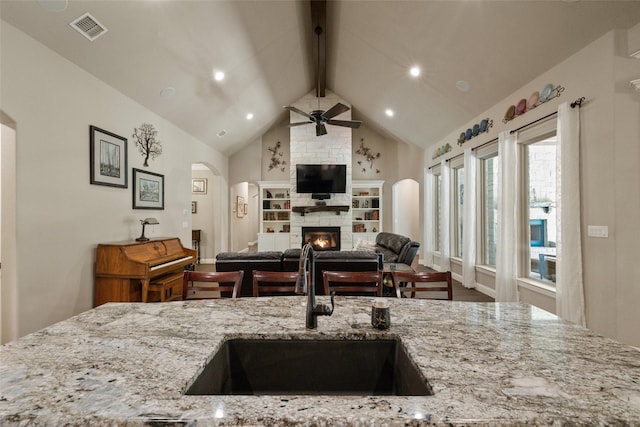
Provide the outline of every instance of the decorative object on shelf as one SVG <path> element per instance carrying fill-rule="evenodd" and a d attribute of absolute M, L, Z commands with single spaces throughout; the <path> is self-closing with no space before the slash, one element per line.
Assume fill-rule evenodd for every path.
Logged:
<path fill-rule="evenodd" d="M 502 121 L 506 123 L 512 120 L 516 117 L 524 114 L 528 111 L 533 109 L 542 104 L 549 101 L 554 98 L 559 97 L 565 88 L 559 85 L 554 87 L 554 84 L 547 84 L 540 92 L 535 91 L 530 95 L 528 99 L 523 98 L 519 100 L 517 104 L 509 106 Z"/>
<path fill-rule="evenodd" d="M 352 202 L 352 208 L 359 208 L 359 200 L 355 199 L 353 199 Z"/>
<path fill-rule="evenodd" d="M 237 196 L 236 201 L 236 217 L 239 218 L 243 218 L 244 216 L 244 197 L 242 196 Z"/>
<path fill-rule="evenodd" d="M 142 242 L 149 241 L 149 238 L 145 237 L 145 226 L 148 225 L 155 225 L 159 224 L 158 220 L 155 218 L 147 218 L 143 220 L 140 220 L 142 227 L 142 231 L 141 236 L 136 239 L 136 241 Z"/>
<path fill-rule="evenodd" d="M 356 151 L 356 153 L 364 157 L 369 164 L 369 169 L 373 169 L 374 161 L 379 158 L 380 158 L 381 154 L 380 152 L 374 153 L 370 148 L 366 147 L 364 142 L 364 138 L 361 138 L 360 146 Z M 362 160 L 357 161 L 358 165 L 362 166 Z M 362 167 L 362 172 L 366 172 L 366 167 Z M 380 173 L 380 169 L 376 169 L 376 173 Z"/>
<path fill-rule="evenodd" d="M 280 151 L 281 146 L 281 142 L 277 141 L 276 145 L 272 147 L 268 147 L 268 150 L 271 154 L 270 164 L 269 165 L 268 170 L 273 170 L 271 169 L 279 168 L 283 173 L 285 170 L 287 162 L 283 158 L 283 153 L 284 152 Z"/>
<path fill-rule="evenodd" d="M 450 144 L 447 143 L 441 147 L 437 148 L 432 157 L 432 159 L 434 159 L 451 151 L 452 148 Z"/>
<path fill-rule="evenodd" d="M 132 137 L 136 145 L 140 152 L 144 157 L 144 167 L 149 167 L 148 162 L 149 158 L 154 159 L 162 153 L 162 149 L 161 142 L 157 138 L 157 131 L 152 124 L 143 123 L 139 128 L 135 128 Z"/>
<path fill-rule="evenodd" d="M 195 194 L 206 194 L 207 192 L 207 179 L 205 178 L 194 178 L 196 179 L 192 179 L 192 193 Z"/>
<path fill-rule="evenodd" d="M 460 146 L 469 140 L 483 133 L 488 132 L 493 125 L 493 119 L 486 118 L 479 123 L 473 125 L 472 127 L 461 133 L 457 141 L 457 145 Z M 444 154 L 443 152 L 439 155 Z M 434 156 L 433 158 L 438 157 Z"/>
<path fill-rule="evenodd" d="M 290 225 L 288 224 L 284 224 L 283 227 L 282 232 L 289 233 L 290 231 Z"/>
<path fill-rule="evenodd" d="M 101 129 L 90 125 L 90 184 L 127 188 L 128 187 L 127 176 L 128 165 L 127 164 L 127 139 Z"/>
<path fill-rule="evenodd" d="M 266 190 L 266 198 L 270 199 L 271 198 L 273 197 L 271 192 L 268 190 Z"/>
<path fill-rule="evenodd" d="M 197 201 L 192 201 L 191 204 L 191 212 L 192 214 L 196 214 L 197 212 Z"/>
<path fill-rule="evenodd" d="M 164 210 L 164 177 L 163 175 L 133 168 L 133 184 L 132 188 L 133 198 L 133 209 L 153 209 Z"/>

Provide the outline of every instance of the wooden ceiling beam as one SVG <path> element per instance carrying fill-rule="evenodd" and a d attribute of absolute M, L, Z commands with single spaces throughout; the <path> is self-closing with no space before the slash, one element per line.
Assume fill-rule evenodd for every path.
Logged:
<path fill-rule="evenodd" d="M 316 97 L 325 97 L 326 79 L 326 0 L 310 0 L 311 10 L 311 19 L 313 35 L 313 46 L 315 71 Z"/>

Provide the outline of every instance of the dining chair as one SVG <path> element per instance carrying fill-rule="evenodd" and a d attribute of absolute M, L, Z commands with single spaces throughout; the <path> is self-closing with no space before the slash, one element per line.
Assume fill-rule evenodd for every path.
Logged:
<path fill-rule="evenodd" d="M 443 299 L 452 300 L 452 291 L 451 272 L 411 271 L 395 271 L 391 273 L 393 282 L 397 297 L 400 298 L 410 292 L 412 298 L 416 298 L 418 292 L 418 298 L 437 299 Z M 425 296 L 425 293 L 433 293 L 437 292 L 441 294 L 445 291 L 447 292 L 447 298 L 436 296 Z M 447 285 L 442 285 L 444 281 Z"/>
<path fill-rule="evenodd" d="M 347 295 L 355 295 L 372 294 L 376 296 L 383 296 L 383 284 L 382 282 L 383 276 L 381 271 L 360 271 L 356 272 L 342 271 L 323 271 L 322 275 L 323 279 L 323 286 L 325 295 L 329 295 L 333 293 Z"/>
<path fill-rule="evenodd" d="M 252 270 L 253 284 L 253 296 L 258 298 L 261 294 L 271 296 L 280 294 L 283 295 L 295 295 L 295 285 L 299 275 L 299 271 L 290 271 L 284 272 Z"/>
<path fill-rule="evenodd" d="M 182 297 L 183 300 L 191 299 L 230 298 L 236 298 L 240 290 L 244 273 L 243 271 L 217 272 L 193 271 L 185 271 L 183 276 Z M 215 292 L 219 292 L 218 296 L 200 296 L 196 294 L 199 292 Z"/>

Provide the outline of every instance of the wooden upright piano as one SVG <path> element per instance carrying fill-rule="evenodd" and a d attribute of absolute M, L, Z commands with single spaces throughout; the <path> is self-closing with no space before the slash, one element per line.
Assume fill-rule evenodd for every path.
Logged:
<path fill-rule="evenodd" d="M 197 254 L 195 250 L 183 246 L 178 238 L 158 238 L 143 242 L 130 242 L 99 244 L 96 251 L 94 307 L 109 302 L 128 302 L 167 301 L 181 298 L 182 279 L 185 268 L 195 263 Z"/>

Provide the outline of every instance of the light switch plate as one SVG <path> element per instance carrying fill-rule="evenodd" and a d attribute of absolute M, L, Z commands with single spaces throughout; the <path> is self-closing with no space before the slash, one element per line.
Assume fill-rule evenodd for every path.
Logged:
<path fill-rule="evenodd" d="M 588 236 L 591 237 L 608 238 L 608 226 L 604 226 L 588 225 Z"/>

